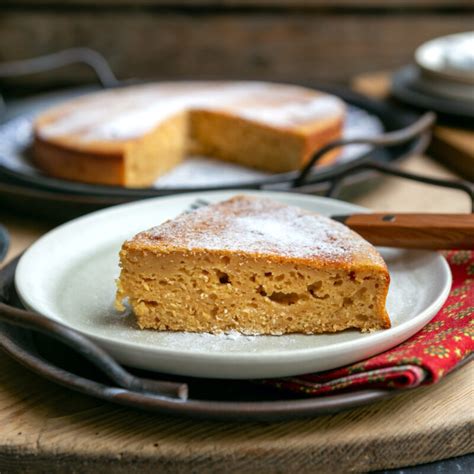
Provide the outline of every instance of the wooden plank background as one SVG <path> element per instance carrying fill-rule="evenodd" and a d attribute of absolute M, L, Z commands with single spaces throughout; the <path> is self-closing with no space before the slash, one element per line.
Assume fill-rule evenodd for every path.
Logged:
<path fill-rule="evenodd" d="M 288 9 L 293 8 L 327 8 L 341 7 L 354 9 L 375 8 L 391 9 L 396 8 L 449 8 L 472 7 L 472 0 L 2 0 L 2 4 L 9 5 L 47 6 L 56 5 L 60 6 L 83 5 L 90 5 L 95 7 L 127 5 L 136 7 L 147 6 L 165 6 L 173 8 L 185 6 L 210 7 L 227 7 L 231 8 L 240 7 L 267 7 Z"/>
<path fill-rule="evenodd" d="M 474 17 L 473 1 L 455 0 L 360 0 L 313 0 L 292 2 L 288 0 L 181 0 L 174 2 L 163 0 L 66 0 L 3 0 L 0 4 L 0 61 L 21 59 L 52 52 L 65 48 L 85 46 L 99 50 L 109 61 L 119 78 L 234 78 L 288 81 L 327 81 L 346 82 L 352 76 L 362 72 L 396 68 L 410 61 L 417 45 L 433 37 L 472 29 Z M 25 78 L 15 84 L 63 82 L 75 83 L 91 80 L 90 72 L 86 68 L 72 67 L 53 75 L 47 74 Z"/>

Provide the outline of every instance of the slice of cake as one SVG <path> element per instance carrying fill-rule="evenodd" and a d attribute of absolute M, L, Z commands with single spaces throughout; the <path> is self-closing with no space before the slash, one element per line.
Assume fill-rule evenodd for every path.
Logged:
<path fill-rule="evenodd" d="M 123 309 L 123 299 L 127 297 L 140 327 L 174 331 L 213 332 L 237 331 L 248 334 L 267 334 L 336 332 L 349 328 L 357 328 L 364 331 L 391 327 L 385 306 L 389 283 L 389 275 L 384 261 L 373 246 L 345 226 L 315 213 L 262 198 L 239 196 L 180 216 L 139 234 L 124 243 L 120 253 L 121 274 L 118 281 L 117 308 Z"/>
<path fill-rule="evenodd" d="M 173 168 L 188 154 L 200 154 L 272 172 L 285 172 L 300 168 L 316 150 L 331 141 L 341 137 L 345 111 L 344 102 L 331 95 L 297 86 L 258 82 L 177 82 L 150 84 L 126 87 L 87 95 L 67 102 L 40 114 L 34 125 L 33 160 L 47 174 L 60 178 L 84 182 L 135 187 L 149 186 L 161 175 Z M 326 162 L 333 160 L 337 154 L 337 150 L 324 156 Z"/>

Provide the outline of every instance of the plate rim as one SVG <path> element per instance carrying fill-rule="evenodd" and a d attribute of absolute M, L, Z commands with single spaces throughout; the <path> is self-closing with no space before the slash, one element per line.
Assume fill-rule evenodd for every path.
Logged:
<path fill-rule="evenodd" d="M 95 335 L 77 328 L 56 315 L 37 306 L 36 302 L 31 300 L 24 290 L 23 275 L 28 273 L 28 266 L 32 264 L 32 252 L 46 244 L 51 235 L 61 233 L 64 229 L 73 227 L 80 223 L 97 220 L 103 215 L 121 214 L 130 212 L 135 208 L 157 202 L 175 201 L 191 201 L 199 197 L 212 195 L 223 199 L 237 193 L 242 192 L 286 199 L 303 200 L 312 204 L 316 201 L 329 202 L 335 202 L 362 212 L 368 212 L 366 208 L 342 201 L 323 197 L 286 193 L 259 191 L 236 190 L 232 191 L 221 191 L 205 193 L 199 192 L 176 196 L 159 197 L 143 201 L 129 203 L 97 211 L 64 224 L 47 233 L 35 242 L 21 257 L 15 272 L 14 282 L 16 290 L 21 301 L 28 309 L 73 328 L 101 345 L 112 345 L 129 350 L 137 350 L 158 356 L 187 357 L 194 355 L 205 361 L 223 360 L 226 364 L 232 361 L 242 362 L 255 361 L 255 354 L 241 352 L 235 353 L 231 352 L 227 353 L 223 352 L 215 353 L 192 350 L 186 350 L 157 347 L 150 344 L 144 345 L 125 340 L 119 340 L 102 335 Z M 330 356 L 335 353 L 348 350 L 363 350 L 386 340 L 388 332 L 382 331 L 372 334 L 366 338 L 337 342 L 329 346 L 276 351 L 258 351 L 259 363 L 268 363 L 282 357 L 288 358 L 310 356 L 318 357 L 322 354 Z M 437 255 L 444 273 L 443 277 L 444 285 L 442 290 L 429 306 L 405 323 L 387 330 L 391 336 L 396 337 L 418 325 L 420 321 L 425 319 L 431 315 L 435 315 L 446 299 L 450 290 L 452 279 L 448 264 L 443 256 L 434 252 L 429 252 Z"/>
<path fill-rule="evenodd" d="M 468 105 L 462 100 L 439 97 L 413 88 L 413 84 L 416 71 L 415 66 L 411 65 L 405 65 L 393 73 L 391 81 L 390 92 L 394 98 L 401 102 L 412 106 L 419 109 L 424 109 L 433 110 L 438 113 L 448 117 L 461 121 L 474 118 L 474 113 Z"/>

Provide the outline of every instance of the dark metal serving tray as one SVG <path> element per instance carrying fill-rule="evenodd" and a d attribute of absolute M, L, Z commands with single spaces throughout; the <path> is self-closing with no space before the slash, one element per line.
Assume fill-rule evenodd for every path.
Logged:
<path fill-rule="evenodd" d="M 153 379 L 167 380 L 175 385 L 186 384 L 188 392 L 188 399 L 140 389 L 124 388 L 108 377 L 92 363 L 71 348 L 44 334 L 4 322 L 13 316 L 11 308 L 22 308 L 14 289 L 13 278 L 18 259 L 15 259 L 0 272 L 0 318 L 0 348 L 11 357 L 32 371 L 54 382 L 76 391 L 111 402 L 152 412 L 157 412 L 181 416 L 211 419 L 257 420 L 276 421 L 315 416 L 337 412 L 372 403 L 397 395 L 401 390 L 368 389 L 338 394 L 310 398 L 302 396 L 285 394 L 251 381 L 213 380 L 157 374 L 126 368 L 126 373 L 139 380 L 153 381 Z"/>
<path fill-rule="evenodd" d="M 95 185 L 57 179 L 40 174 L 27 173 L 12 169 L 0 164 L 0 195 L 10 207 L 32 214 L 53 217 L 62 220 L 100 208 L 129 201 L 151 197 L 187 192 L 218 190 L 235 188 L 236 184 L 223 186 L 176 187 L 135 189 L 113 186 Z M 276 174 L 267 178 L 237 185 L 241 189 L 268 189 L 333 194 L 335 189 L 339 187 L 343 177 L 345 186 L 349 184 L 355 189 L 371 175 L 367 170 L 375 166 L 387 169 L 397 168 L 399 161 L 408 156 L 423 152 L 429 141 L 429 132 L 424 129 L 403 143 L 387 146 L 375 146 L 371 151 L 349 162 L 339 163 L 321 168 L 313 168 L 301 179 L 302 170 L 289 173 Z M 39 70 L 50 71 L 64 65 L 76 62 L 86 63 L 94 69 L 103 88 L 121 87 L 130 83 L 119 83 L 105 61 L 97 53 L 82 49 L 74 49 L 41 58 L 10 64 L 0 64 L 0 75 L 11 77 Z M 362 109 L 380 120 L 386 132 L 394 132 L 413 124 L 420 119 L 420 115 L 367 97 L 342 87 L 313 84 L 302 84 L 320 89 L 338 96 L 349 104 Z M 58 91 L 25 99 L 7 106 L 3 126 L 20 117 L 31 115 L 31 111 L 101 88 L 97 86 Z M 9 136 L 3 138 L 10 141 Z"/>
<path fill-rule="evenodd" d="M 343 410 L 374 402 L 395 395 L 398 391 L 390 390 L 372 389 L 311 398 L 288 395 L 249 381 L 212 380 L 156 374 L 127 368 L 127 372 L 140 380 L 152 380 L 157 377 L 161 380 L 168 380 L 176 384 L 187 384 L 189 394 L 187 400 L 176 396 L 139 389 L 125 388 L 116 383 L 95 365 L 70 347 L 50 337 L 30 329 L 7 323 L 8 319 L 14 320 L 14 309 L 22 308 L 15 291 L 13 281 L 17 258 L 0 270 L 0 348 L 17 361 L 39 375 L 76 391 L 109 401 L 149 411 L 213 419 L 233 419 L 278 420 L 319 415 Z M 38 318 L 45 319 L 41 316 L 34 315 Z"/>
<path fill-rule="evenodd" d="M 110 198 L 122 197 L 130 200 L 186 192 L 219 190 L 235 188 L 261 189 L 270 187 L 281 186 L 294 189 L 294 182 L 300 172 L 281 173 L 257 180 L 253 179 L 247 183 L 243 183 L 214 186 L 196 186 L 156 188 L 128 188 L 117 186 L 98 185 L 64 180 L 50 177 L 39 173 L 35 175 L 13 170 L 0 163 L 0 175 L 8 178 L 13 182 L 19 184 L 28 184 L 38 188 L 59 192 L 102 196 Z M 314 85 L 313 86 L 342 98 L 345 102 L 364 110 L 377 117 L 382 123 L 386 132 L 395 131 L 408 126 L 416 121 L 420 116 L 397 108 L 392 105 L 382 103 L 361 95 L 342 87 Z M 320 169 L 314 170 L 307 178 L 306 185 L 319 184 L 324 176 L 323 182 L 330 180 L 330 173 L 348 166 L 353 166 L 360 163 L 368 158 L 378 161 L 388 163 L 395 162 L 406 156 L 423 151 L 426 147 L 425 133 L 421 133 L 405 143 L 388 148 L 375 148 L 368 153 L 346 163 L 339 163 Z M 26 111 L 41 104 L 42 107 L 58 102 L 58 98 L 66 100 L 81 93 L 82 89 L 73 89 L 68 91 L 59 91 L 48 95 L 35 97 L 25 100 L 21 105 L 21 110 Z M 92 91 L 90 87 L 83 91 Z M 9 125 L 7 120 L 3 126 Z"/>

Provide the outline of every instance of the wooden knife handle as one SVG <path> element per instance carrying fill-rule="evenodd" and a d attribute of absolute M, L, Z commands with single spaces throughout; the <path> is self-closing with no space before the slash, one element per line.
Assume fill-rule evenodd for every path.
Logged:
<path fill-rule="evenodd" d="M 372 214 L 360 214 L 348 216 L 343 223 L 359 234 L 374 245 L 407 248 L 434 249 L 474 249 L 474 214 L 422 214 L 400 213 L 376 213 Z"/>

